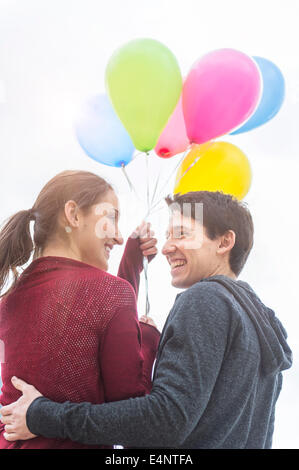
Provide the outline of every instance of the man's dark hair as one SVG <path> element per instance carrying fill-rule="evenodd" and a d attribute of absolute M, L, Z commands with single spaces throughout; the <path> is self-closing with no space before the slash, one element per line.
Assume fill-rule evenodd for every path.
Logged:
<path fill-rule="evenodd" d="M 237 277 L 240 273 L 247 259 L 253 245 L 253 237 L 254 229 L 251 215 L 245 203 L 238 200 L 234 197 L 222 192 L 199 191 L 197 192 L 189 192 L 185 194 L 177 194 L 173 196 L 167 196 L 166 201 L 169 206 L 173 204 L 178 204 L 183 214 L 183 205 L 188 203 L 191 204 L 191 218 L 196 219 L 195 203 L 203 203 L 203 225 L 206 230 L 208 237 L 212 240 L 230 230 L 234 231 L 236 237 L 235 244 L 230 253 L 229 261 L 231 269 Z"/>

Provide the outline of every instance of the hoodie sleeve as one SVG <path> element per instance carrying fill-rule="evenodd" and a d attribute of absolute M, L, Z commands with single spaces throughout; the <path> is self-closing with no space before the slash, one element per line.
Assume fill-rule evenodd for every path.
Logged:
<path fill-rule="evenodd" d="M 178 298 L 172 310 L 161 340 L 152 392 L 148 396 L 99 405 L 93 405 L 89 403 L 73 404 L 69 402 L 62 404 L 54 403 L 44 398 L 39 398 L 31 404 L 27 413 L 27 421 L 30 431 L 35 434 L 40 434 L 46 437 L 55 437 L 66 438 L 86 444 L 120 444 L 127 447 L 179 447 L 192 431 L 205 410 L 219 373 L 225 352 L 230 325 L 229 308 L 220 296 L 215 296 L 213 290 L 210 286 L 206 289 L 189 289 Z"/>

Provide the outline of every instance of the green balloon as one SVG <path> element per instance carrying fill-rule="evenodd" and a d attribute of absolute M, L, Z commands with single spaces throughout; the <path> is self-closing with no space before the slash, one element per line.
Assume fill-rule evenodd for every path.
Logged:
<path fill-rule="evenodd" d="M 129 42 L 116 51 L 109 60 L 106 70 L 106 84 L 109 96 L 116 112 L 130 135 L 136 149 L 146 152 L 154 148 L 160 135 L 175 107 L 179 99 L 182 88 L 182 76 L 176 58 L 168 48 L 158 41 L 150 39 L 138 39 Z"/>

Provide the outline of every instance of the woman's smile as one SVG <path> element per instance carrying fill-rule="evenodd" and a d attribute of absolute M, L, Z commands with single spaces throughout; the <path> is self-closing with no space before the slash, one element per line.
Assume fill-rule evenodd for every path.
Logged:
<path fill-rule="evenodd" d="M 110 256 L 110 252 L 113 248 L 113 244 L 104 243 L 106 244 L 104 245 L 105 251 L 105 255 L 107 258 L 108 260 Z"/>

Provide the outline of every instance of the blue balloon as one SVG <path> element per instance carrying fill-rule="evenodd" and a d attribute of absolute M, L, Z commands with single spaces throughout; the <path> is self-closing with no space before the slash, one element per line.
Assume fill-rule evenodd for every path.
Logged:
<path fill-rule="evenodd" d="M 230 135 L 234 135 L 249 131 L 269 121 L 277 114 L 281 107 L 285 96 L 285 81 L 281 71 L 274 63 L 264 58 L 258 57 L 253 57 L 257 64 L 262 75 L 263 83 L 263 90 L 261 100 L 257 109 L 245 124 L 238 129 L 230 133 Z"/>
<path fill-rule="evenodd" d="M 91 97 L 85 104 L 82 109 L 80 116 L 75 123 L 75 132 L 80 145 L 89 157 L 103 164 L 114 167 L 120 167 L 127 164 L 132 160 L 134 151 L 134 145 L 129 135 L 115 112 L 107 95 L 104 94 Z"/>

